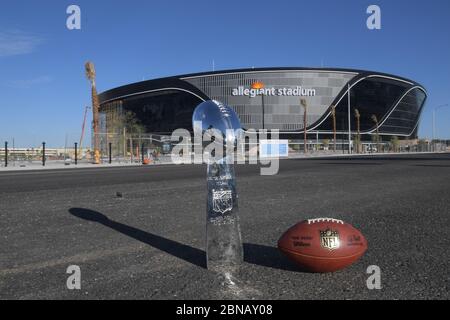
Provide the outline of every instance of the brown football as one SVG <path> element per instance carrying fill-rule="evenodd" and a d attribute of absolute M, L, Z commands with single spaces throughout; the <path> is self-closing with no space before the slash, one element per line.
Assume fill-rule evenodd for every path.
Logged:
<path fill-rule="evenodd" d="M 303 221 L 297 224 L 284 233 L 278 242 L 278 247 L 287 257 L 300 266 L 303 271 L 322 273 L 333 272 L 345 268 L 357 261 L 364 254 L 367 249 L 367 242 L 363 235 L 356 229 L 343 221 L 329 218 L 320 218 Z"/>

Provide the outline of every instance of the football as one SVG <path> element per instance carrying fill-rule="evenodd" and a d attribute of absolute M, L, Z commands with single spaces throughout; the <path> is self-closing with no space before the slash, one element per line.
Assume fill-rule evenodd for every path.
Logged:
<path fill-rule="evenodd" d="M 304 271 L 318 273 L 334 272 L 349 266 L 361 258 L 367 249 L 367 242 L 361 232 L 343 221 L 329 218 L 320 218 L 303 221 L 297 224 L 284 233 L 278 242 L 278 247 L 287 257 L 298 265 Z"/>

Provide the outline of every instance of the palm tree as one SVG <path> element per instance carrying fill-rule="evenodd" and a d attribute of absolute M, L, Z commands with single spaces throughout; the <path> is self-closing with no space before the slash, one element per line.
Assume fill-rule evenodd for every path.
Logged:
<path fill-rule="evenodd" d="M 115 153 L 123 152 L 124 157 L 126 155 L 128 147 L 127 148 L 126 132 L 129 136 L 129 138 L 134 139 L 142 135 L 146 132 L 145 126 L 139 121 L 135 113 L 131 111 L 121 111 L 119 112 L 115 112 L 112 116 L 107 119 L 107 130 L 109 137 L 110 141 L 114 141 L 113 146 Z M 122 139 L 118 137 L 121 135 Z"/>
<path fill-rule="evenodd" d="M 304 152 L 306 155 L 307 151 L 307 104 L 306 99 L 302 98 L 301 100 L 300 98 L 300 102 L 304 109 L 303 128 L 304 126 Z"/>
<path fill-rule="evenodd" d="M 390 142 L 393 149 L 393 152 L 398 152 L 398 150 L 400 143 L 399 138 L 396 136 L 394 136 L 392 137 Z"/>
<path fill-rule="evenodd" d="M 329 144 L 330 143 L 329 139 L 324 139 L 322 142 L 325 150 L 328 150 Z"/>
<path fill-rule="evenodd" d="M 88 61 L 85 66 L 86 75 L 91 84 L 92 108 L 93 113 L 94 145 L 94 156 L 95 160 L 93 161 L 97 164 L 101 163 L 100 162 L 99 141 L 99 134 L 98 130 L 99 126 L 99 121 L 98 117 L 99 109 L 99 105 L 95 82 L 96 74 L 94 65 L 92 62 Z"/>
<path fill-rule="evenodd" d="M 355 109 L 355 116 L 357 123 L 357 138 L 356 145 L 357 153 L 360 153 L 360 146 L 361 142 L 360 135 L 360 117 L 361 117 L 360 113 L 358 109 Z"/>
<path fill-rule="evenodd" d="M 145 133 L 145 128 L 139 120 L 134 112 L 130 111 L 125 111 L 120 117 L 119 115 L 120 122 L 126 129 L 126 131 L 132 135 L 137 136 L 142 134 Z"/>
<path fill-rule="evenodd" d="M 334 152 L 336 152 L 336 145 L 337 141 L 336 136 L 336 106 L 334 105 L 332 106 L 331 107 L 331 113 L 333 120 L 333 134 L 334 148 Z"/>
<path fill-rule="evenodd" d="M 377 152 L 379 152 L 379 126 L 378 119 L 376 115 L 372 115 L 371 118 L 374 123 L 375 123 L 376 127 L 376 140 L 377 148 Z"/>

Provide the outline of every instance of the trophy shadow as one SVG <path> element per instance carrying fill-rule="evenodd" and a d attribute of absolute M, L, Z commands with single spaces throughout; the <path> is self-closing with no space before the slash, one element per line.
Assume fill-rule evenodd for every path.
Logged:
<path fill-rule="evenodd" d="M 144 231 L 134 227 L 126 225 L 122 223 L 111 220 L 105 215 L 99 212 L 90 209 L 82 208 L 72 208 L 68 210 L 71 215 L 84 220 L 98 223 L 102 225 L 143 243 L 197 266 L 206 269 L 206 251 L 189 246 L 167 238 Z M 281 253 L 277 248 L 264 245 L 248 243 L 243 243 L 244 255 L 244 261 L 250 264 L 282 270 L 299 272 L 300 270 Z"/>
<path fill-rule="evenodd" d="M 206 255 L 205 251 L 153 234 L 115 221 L 109 219 L 108 217 L 101 213 L 96 211 L 84 208 L 69 208 L 69 213 L 78 218 L 89 221 L 96 222 L 134 239 L 188 262 L 199 267 L 206 269 Z"/>

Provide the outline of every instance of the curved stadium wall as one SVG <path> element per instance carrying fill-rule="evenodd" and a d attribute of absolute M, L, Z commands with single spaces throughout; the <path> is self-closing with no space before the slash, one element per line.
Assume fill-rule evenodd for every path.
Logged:
<path fill-rule="evenodd" d="M 382 137 L 396 136 L 406 139 L 416 138 L 419 120 L 427 97 L 426 90 L 420 84 L 404 78 L 377 72 L 343 69 L 268 68 L 262 69 L 245 69 L 192 74 L 145 81 L 128 85 L 107 91 L 99 95 L 100 103 L 101 127 L 103 131 L 108 133 L 118 130 L 117 119 L 126 112 L 132 112 L 146 133 L 170 135 L 174 129 L 183 128 L 192 130 L 192 114 L 196 106 L 203 101 L 214 99 L 229 105 L 237 112 L 244 129 L 279 129 L 281 137 L 301 139 L 304 131 L 303 110 L 300 104 L 300 95 L 303 93 L 308 105 L 307 122 L 307 132 L 314 135 L 319 134 L 321 138 L 333 135 L 333 126 L 331 108 L 335 105 L 337 134 L 348 134 L 348 109 L 350 96 L 350 125 L 352 133 L 356 133 L 357 122 L 354 113 L 357 108 L 360 113 L 360 131 L 364 139 L 378 131 Z M 254 85 L 272 90 L 279 94 L 255 95 L 247 94 Z M 374 114 L 378 120 L 378 129 L 372 119 Z M 297 94 L 292 94 L 297 89 Z"/>

